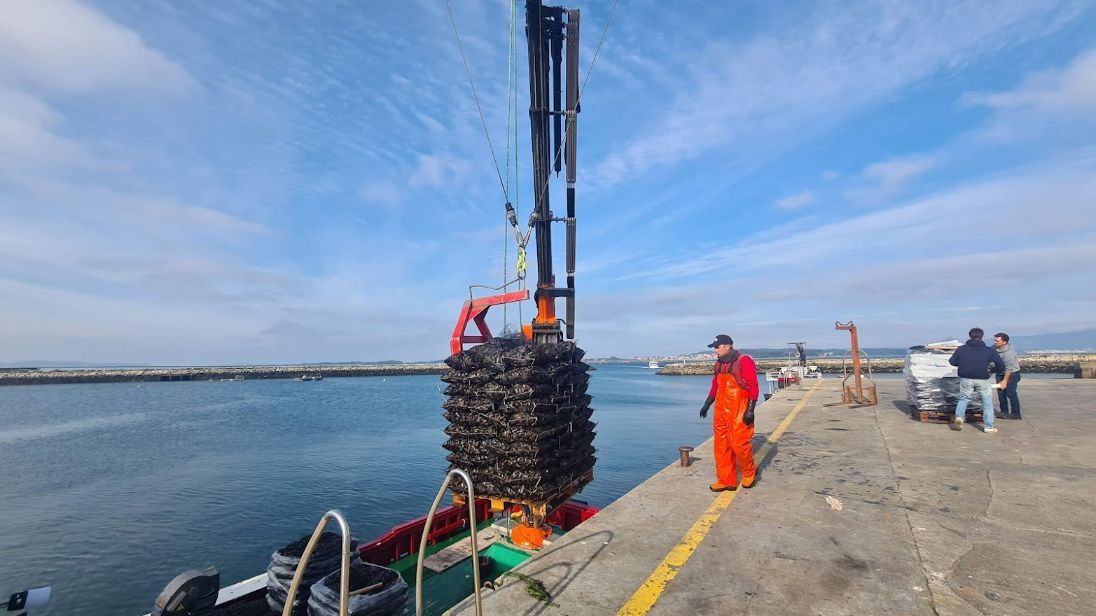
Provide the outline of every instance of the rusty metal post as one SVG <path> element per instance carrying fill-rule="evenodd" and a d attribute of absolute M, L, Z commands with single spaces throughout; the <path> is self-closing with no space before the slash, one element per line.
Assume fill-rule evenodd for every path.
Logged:
<path fill-rule="evenodd" d="M 692 447 L 686 446 L 682 446 L 678 448 L 679 452 L 680 462 L 680 466 L 685 467 L 690 466 L 691 462 L 690 457 L 690 453 L 695 449 Z"/>
<path fill-rule="evenodd" d="M 853 321 L 846 323 L 835 322 L 835 330 L 845 330 L 850 332 L 851 340 L 851 356 L 852 360 L 856 395 L 856 400 L 859 404 L 864 402 L 863 388 L 862 383 L 860 351 L 858 341 L 857 329 Z"/>

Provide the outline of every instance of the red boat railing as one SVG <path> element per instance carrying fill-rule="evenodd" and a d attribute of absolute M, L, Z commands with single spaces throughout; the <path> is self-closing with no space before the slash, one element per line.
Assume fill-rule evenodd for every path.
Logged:
<path fill-rule="evenodd" d="M 598 513 L 599 508 L 592 506 L 585 502 L 572 499 L 566 501 L 546 519 L 549 524 L 560 528 L 567 532 Z"/>
<path fill-rule="evenodd" d="M 379 537 L 358 546 L 362 561 L 380 565 L 387 565 L 413 554 L 417 553 L 422 532 L 426 522 L 426 515 L 395 526 Z M 453 505 L 440 510 L 435 514 L 434 527 L 427 540 L 431 544 L 436 544 L 468 528 L 468 507 Z M 571 499 L 565 502 L 547 519 L 549 524 L 561 528 L 565 533 L 596 514 L 599 509 L 584 502 Z M 476 499 L 476 520 L 486 520 L 490 514 L 490 499 Z"/>
<path fill-rule="evenodd" d="M 359 546 L 359 551 L 363 561 L 375 564 L 386 565 L 417 552 L 419 543 L 426 521 L 425 515 L 393 527 L 380 537 Z M 467 528 L 469 523 L 467 507 L 450 506 L 436 512 L 434 526 L 427 541 L 432 544 L 443 540 Z M 486 519 L 489 514 L 490 501 L 486 499 L 476 499 L 476 517 L 480 520 Z"/>

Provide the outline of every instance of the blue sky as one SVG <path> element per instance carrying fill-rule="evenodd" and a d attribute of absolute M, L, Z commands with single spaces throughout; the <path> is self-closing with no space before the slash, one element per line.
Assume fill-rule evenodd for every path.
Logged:
<path fill-rule="evenodd" d="M 868 346 L 897 346 L 962 335 L 972 325 L 1024 334 L 1096 327 L 1096 3 L 1071 1 L 823 2 L 665 2 L 621 0 L 583 97 L 579 146 L 578 342 L 593 356 L 693 352 L 724 331 L 744 347 L 777 346 L 797 339 L 819 348 L 847 343 L 832 323 L 853 318 Z M 504 240 L 502 196 L 442 0 L 350 2 L 144 2 L 15 0 L 0 15 L 0 361 L 47 359 L 168 364 L 441 358 L 468 284 L 501 284 Z M 506 152 L 508 1 L 453 0 L 454 12 L 499 158 Z M 526 71 L 519 63 L 518 199 L 524 220 L 530 201 Z M 612 3 L 581 1 L 584 77 Z"/>

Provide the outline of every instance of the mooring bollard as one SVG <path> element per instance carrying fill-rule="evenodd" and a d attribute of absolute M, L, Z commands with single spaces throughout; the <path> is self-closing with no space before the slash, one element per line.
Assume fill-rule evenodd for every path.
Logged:
<path fill-rule="evenodd" d="M 684 467 L 688 467 L 691 463 L 690 454 L 694 449 L 693 447 L 685 446 L 679 447 L 680 466 Z"/>

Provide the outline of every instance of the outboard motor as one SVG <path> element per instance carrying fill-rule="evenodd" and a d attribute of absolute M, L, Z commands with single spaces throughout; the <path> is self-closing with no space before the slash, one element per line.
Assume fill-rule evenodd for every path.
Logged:
<path fill-rule="evenodd" d="M 35 608 L 42 607 L 46 605 L 51 597 L 52 587 L 47 586 L 28 590 L 12 594 L 8 602 L 4 604 L 0 604 L 0 607 L 6 607 L 6 612 L 13 612 Z M 23 612 L 17 616 L 26 616 L 27 612 Z"/>
<path fill-rule="evenodd" d="M 190 570 L 176 576 L 157 597 L 151 616 L 213 616 L 215 606 L 220 586 L 219 574 L 215 567 L 210 567 L 204 571 Z"/>

